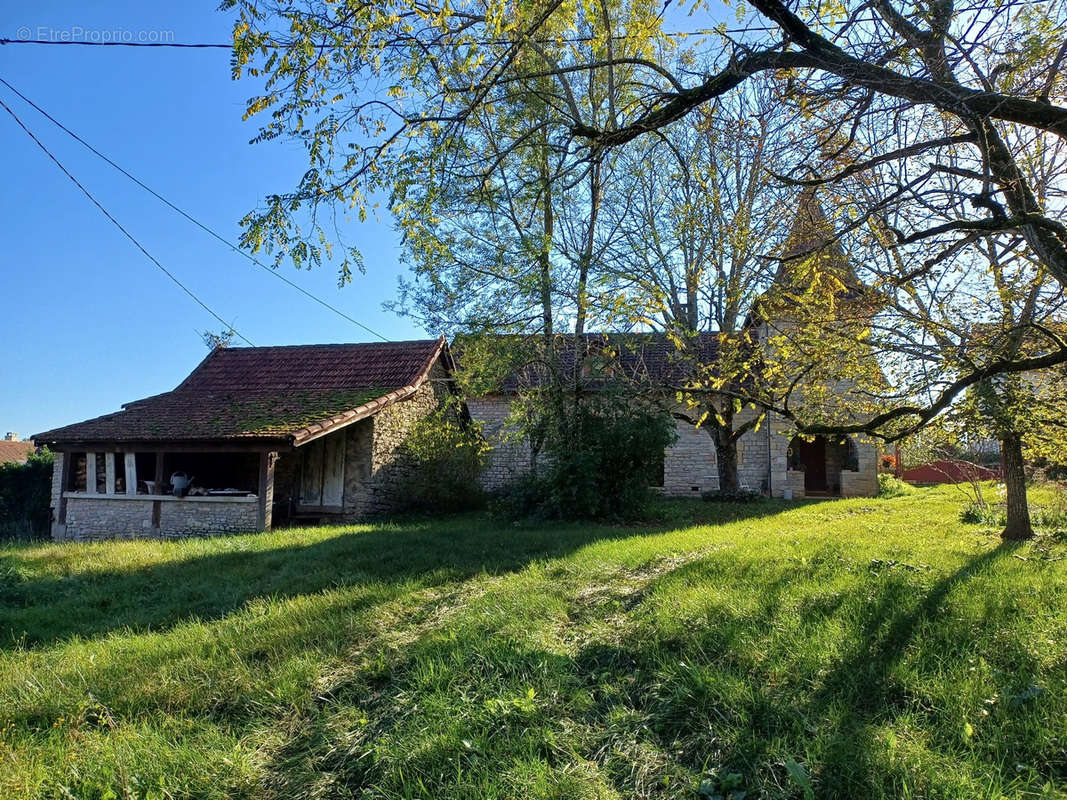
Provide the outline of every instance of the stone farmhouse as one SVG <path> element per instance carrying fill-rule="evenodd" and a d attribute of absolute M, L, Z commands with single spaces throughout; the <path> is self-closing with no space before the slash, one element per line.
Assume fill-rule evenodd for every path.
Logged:
<path fill-rule="evenodd" d="M 791 423 L 771 413 L 758 430 L 743 434 L 738 444 L 738 470 L 741 487 L 781 498 L 874 496 L 877 492 L 877 446 L 871 441 L 855 437 L 836 439 L 820 435 L 808 440 L 791 434 Z M 531 470 L 535 457 L 529 442 L 517 436 L 511 421 L 512 409 L 520 384 L 530 385 L 510 375 L 495 392 L 466 400 L 471 418 L 481 423 L 483 434 L 492 446 L 484 479 L 487 490 L 498 489 Z M 653 385 L 677 385 L 682 374 L 674 344 L 663 334 L 587 334 L 579 345 L 579 359 L 597 364 L 603 352 L 613 353 L 611 371 Z M 677 441 L 664 451 L 658 485 L 667 497 L 691 497 L 720 488 L 716 452 L 708 427 L 696 425 L 682 417 L 691 416 L 683 406 L 677 406 L 675 424 Z M 696 343 L 701 364 L 715 363 L 719 340 L 715 334 L 700 334 Z M 765 342 L 774 328 L 766 323 L 759 323 L 759 341 Z M 738 426 L 749 420 L 756 412 L 747 408 L 735 419 Z M 569 345 L 562 356 L 570 362 L 574 349 Z"/>
<path fill-rule="evenodd" d="M 121 411 L 35 435 L 35 441 L 56 453 L 52 490 L 53 538 L 79 540 L 120 537 L 177 537 L 265 530 L 280 521 L 356 521 L 402 508 L 405 483 L 416 466 L 405 454 L 405 440 L 416 421 L 439 409 L 456 389 L 454 360 L 444 338 L 424 341 L 215 349 L 175 390 L 124 405 Z M 739 439 L 738 464 L 742 487 L 779 497 L 875 495 L 877 488 L 877 447 L 861 438 L 792 437 L 787 421 L 769 414 L 767 422 Z M 620 373 L 664 386 L 678 383 L 679 359 L 665 335 L 645 334 L 588 334 L 561 351 L 561 359 L 582 359 L 581 370 L 596 368 L 592 383 Z M 492 448 L 483 481 L 486 489 L 497 490 L 533 467 L 530 444 L 515 435 L 510 418 L 520 379 L 512 374 L 495 393 L 466 398 L 459 413 L 479 422 Z M 676 443 L 663 453 L 660 486 L 667 497 L 696 496 L 719 487 L 715 448 L 707 430 L 678 418 Z M 833 231 L 811 192 L 802 196 L 784 253 L 798 257 L 813 249 L 829 252 L 847 287 L 858 283 L 845 255 L 830 241 Z M 757 302 L 746 323 L 750 341 L 764 348 L 776 332 L 789 328 L 788 314 L 773 319 L 766 309 L 783 305 L 761 301 L 789 288 L 793 277 L 784 258 L 770 290 Z M 698 361 L 716 364 L 720 339 L 709 332 L 696 339 Z M 737 423 L 756 412 L 744 410 Z"/>
<path fill-rule="evenodd" d="M 430 341 L 215 349 L 175 390 L 127 404 L 119 412 L 38 434 L 35 440 L 55 451 L 52 497 L 53 539 L 90 540 L 99 538 L 176 537 L 269 530 L 275 518 L 350 521 L 387 513 L 396 507 L 411 467 L 401 451 L 413 423 L 439 407 L 452 387 L 453 362 L 444 338 Z"/>
<path fill-rule="evenodd" d="M 738 443 L 738 470 L 741 487 L 776 497 L 837 496 L 874 496 L 877 492 L 877 443 L 862 437 L 837 438 L 820 436 L 809 439 L 792 435 L 790 422 L 771 413 L 758 430 L 744 434 Z M 846 288 L 837 299 L 842 305 L 852 304 L 852 313 L 869 314 L 860 301 L 860 283 L 812 189 L 802 192 L 772 285 L 754 304 L 744 326 L 755 347 L 769 347 L 773 338 L 790 329 L 789 299 L 798 291 L 795 265 L 818 253 L 822 268 L 832 270 Z M 588 375 L 589 365 L 604 371 L 603 353 L 611 353 L 608 371 L 655 385 L 678 385 L 686 377 L 675 347 L 664 334 L 588 334 L 577 345 L 565 343 L 559 355 L 563 369 L 572 369 L 575 358 L 585 363 L 582 373 Z M 485 479 L 488 489 L 498 488 L 531 469 L 532 452 L 529 443 L 517 438 L 509 422 L 512 404 L 520 385 L 529 385 L 537 376 L 513 374 L 506 377 L 497 391 L 478 398 L 466 398 L 471 418 L 482 422 L 484 434 L 493 446 Z M 696 496 L 719 488 L 716 452 L 707 428 L 676 418 L 677 442 L 664 453 L 660 485 L 665 495 L 672 497 Z M 713 366 L 718 360 L 719 334 L 698 334 L 695 345 L 699 363 Z M 833 393 L 846 394 L 850 384 L 840 380 L 833 382 Z M 735 419 L 738 426 L 748 421 L 756 412 L 747 408 Z M 678 405 L 675 417 L 684 417 L 686 409 Z"/>

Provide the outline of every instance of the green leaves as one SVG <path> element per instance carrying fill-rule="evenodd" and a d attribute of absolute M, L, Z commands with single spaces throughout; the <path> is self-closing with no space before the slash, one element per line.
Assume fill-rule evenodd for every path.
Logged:
<path fill-rule="evenodd" d="M 815 800 L 815 794 L 814 787 L 807 771 L 804 766 L 790 757 L 785 763 L 785 767 L 791 781 L 802 790 L 805 800 Z"/>

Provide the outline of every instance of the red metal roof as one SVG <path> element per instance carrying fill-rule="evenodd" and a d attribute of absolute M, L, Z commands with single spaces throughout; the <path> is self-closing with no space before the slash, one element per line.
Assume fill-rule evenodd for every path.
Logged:
<path fill-rule="evenodd" d="M 236 348 L 221 348 L 212 352 L 174 391 L 125 404 L 122 411 L 38 434 L 36 438 L 43 443 L 161 441 L 214 441 L 258 439 L 294 441 L 324 431 L 329 427 L 360 418 L 360 408 L 371 413 L 404 397 L 423 380 L 446 346 L 443 339 L 401 342 Z"/>

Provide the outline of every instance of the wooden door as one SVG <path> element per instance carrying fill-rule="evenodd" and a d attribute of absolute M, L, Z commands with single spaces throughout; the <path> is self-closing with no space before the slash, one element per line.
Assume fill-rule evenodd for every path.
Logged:
<path fill-rule="evenodd" d="M 302 460 L 300 502 L 300 506 L 318 507 L 322 505 L 322 479 L 323 447 L 321 438 L 309 444 L 302 448 L 303 454 Z"/>
<path fill-rule="evenodd" d="M 827 491 L 826 454 L 826 439 L 821 436 L 817 436 L 810 442 L 802 440 L 800 456 L 805 470 L 805 491 Z"/>
<path fill-rule="evenodd" d="M 314 441 L 300 449 L 303 454 L 300 493 L 300 506 L 315 508 L 339 508 L 343 507 L 344 486 L 345 435 L 342 431 Z"/>
<path fill-rule="evenodd" d="M 321 504 L 325 507 L 339 507 L 343 506 L 344 482 L 344 472 L 345 438 L 344 431 L 326 437 L 319 441 L 323 443 L 322 495 Z"/>

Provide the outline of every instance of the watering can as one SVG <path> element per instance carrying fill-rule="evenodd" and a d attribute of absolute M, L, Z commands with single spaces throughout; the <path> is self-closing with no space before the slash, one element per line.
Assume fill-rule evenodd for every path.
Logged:
<path fill-rule="evenodd" d="M 170 480 L 174 496 L 182 496 L 188 488 L 192 481 L 184 472 L 179 471 L 172 474 Z"/>

